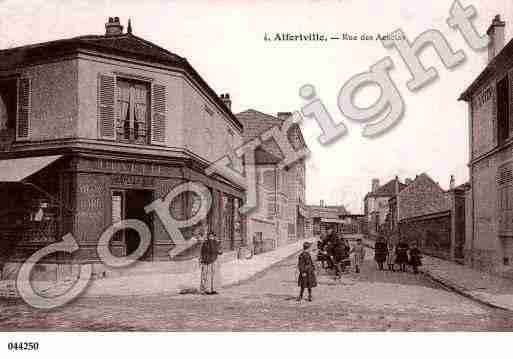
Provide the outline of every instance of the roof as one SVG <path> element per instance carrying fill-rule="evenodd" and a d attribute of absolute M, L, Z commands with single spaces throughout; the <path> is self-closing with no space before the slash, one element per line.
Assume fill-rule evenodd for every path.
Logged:
<path fill-rule="evenodd" d="M 235 115 L 237 117 L 244 127 L 243 136 L 244 142 L 249 141 L 260 136 L 263 132 L 276 126 L 281 127 L 283 124 L 284 120 L 274 116 L 253 109 L 249 109 Z M 263 142 L 256 150 L 256 164 L 279 163 L 283 157 L 280 149 L 276 142 L 272 139 Z M 295 123 L 292 127 L 296 136 L 298 143 L 289 137 L 294 148 L 300 147 L 305 148 L 306 146 L 300 127 Z"/>
<path fill-rule="evenodd" d="M 68 51 L 83 49 L 97 50 L 103 52 L 117 54 L 123 54 L 127 56 L 136 56 L 144 60 L 150 60 L 162 62 L 171 65 L 186 62 L 186 59 L 175 54 L 151 42 L 138 37 L 129 33 L 117 35 L 86 35 L 40 43 L 32 44 L 8 49 L 0 50 L 0 56 L 5 57 L 8 65 L 12 65 L 14 60 L 16 64 L 47 57 L 52 57 L 60 55 Z M 7 65 L 3 61 L 2 66 Z"/>
<path fill-rule="evenodd" d="M 495 74 L 496 70 L 506 63 L 512 58 L 513 54 L 513 40 L 510 40 L 502 49 L 487 65 L 482 71 L 460 96 L 459 100 L 469 101 L 472 95 L 478 88 Z M 495 21 L 501 22 L 499 14 L 497 15 L 494 20 Z M 489 29 L 487 33 L 490 31 Z"/>
<path fill-rule="evenodd" d="M 242 126 L 240 122 L 214 91 L 189 63 L 186 59 L 151 42 L 129 33 L 124 33 L 119 35 L 87 35 L 6 49 L 0 51 L 0 70 L 9 69 L 44 60 L 58 58 L 85 50 L 89 50 L 107 54 L 123 56 L 128 58 L 181 68 L 191 75 L 206 91 L 242 132 Z"/>
<path fill-rule="evenodd" d="M 366 198 L 369 197 L 392 197 L 396 195 L 396 182 L 397 180 L 399 189 L 398 187 L 399 192 L 403 190 L 403 189 L 408 186 L 398 180 L 394 179 L 381 186 L 375 191 L 367 193 Z"/>
<path fill-rule="evenodd" d="M 248 109 L 235 115 L 244 125 L 249 125 L 244 127 L 244 139 L 250 140 L 261 135 L 265 131 L 275 126 L 283 126 L 284 120 L 257 110 L 252 109 Z M 307 147 L 299 125 L 296 123 L 290 127 L 296 130 L 300 143 L 303 147 Z M 251 122 L 258 123 L 258 126 L 249 126 Z"/>
<path fill-rule="evenodd" d="M 470 190 L 471 186 L 470 187 L 470 182 L 466 182 L 460 185 L 455 187 L 454 189 L 457 190 L 461 190 L 465 191 Z"/>

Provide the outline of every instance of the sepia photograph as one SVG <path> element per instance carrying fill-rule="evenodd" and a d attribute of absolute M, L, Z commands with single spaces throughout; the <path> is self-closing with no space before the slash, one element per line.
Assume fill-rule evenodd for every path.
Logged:
<path fill-rule="evenodd" d="M 513 2 L 509 0 L 307 0 L 293 1 L 219 0 L 77 1 L 5 0 L 0 2 L 0 352 L 8 358 L 22 352 L 54 358 L 61 344 L 89 359 L 108 337 L 123 348 L 123 355 L 131 357 L 132 346 L 184 344 L 199 357 L 250 352 L 250 357 L 265 349 L 277 356 L 297 355 L 270 348 L 289 346 L 309 357 L 318 355 L 373 356 L 371 341 L 393 356 L 424 358 L 436 342 L 459 332 L 453 345 L 467 349 L 492 333 L 505 344 L 513 330 Z M 368 354 L 339 349 L 329 350 L 331 341 L 369 347 Z"/>

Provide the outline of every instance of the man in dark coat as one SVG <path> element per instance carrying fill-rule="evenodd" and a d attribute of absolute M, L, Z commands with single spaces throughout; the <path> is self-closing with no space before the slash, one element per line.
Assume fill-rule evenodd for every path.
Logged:
<path fill-rule="evenodd" d="M 303 250 L 298 259 L 298 271 L 299 269 L 298 285 L 300 288 L 299 298 L 296 300 L 301 301 L 303 296 L 304 290 L 306 287 L 308 290 L 308 301 L 312 301 L 312 288 L 316 287 L 317 283 L 314 264 L 310 255 L 309 250 L 312 245 L 308 242 L 303 243 Z"/>
<path fill-rule="evenodd" d="M 346 251 L 347 251 L 347 249 L 343 238 L 337 238 L 333 246 L 333 259 L 335 266 L 336 273 L 335 274 L 335 278 L 340 278 L 345 268 L 344 262 L 346 258 L 348 255 Z"/>
<path fill-rule="evenodd" d="M 386 243 L 384 238 L 383 237 L 379 237 L 375 244 L 374 252 L 375 252 L 374 258 L 378 265 L 378 270 L 383 270 L 384 265 L 383 265 L 386 260 L 388 252 L 387 244 Z"/>
<path fill-rule="evenodd" d="M 207 240 L 202 243 L 200 253 L 201 274 L 200 281 L 200 292 L 206 294 L 217 294 L 217 290 L 220 285 L 220 269 L 218 260 L 218 256 L 223 253 L 219 242 L 217 241 L 215 233 L 211 232 L 207 235 Z"/>

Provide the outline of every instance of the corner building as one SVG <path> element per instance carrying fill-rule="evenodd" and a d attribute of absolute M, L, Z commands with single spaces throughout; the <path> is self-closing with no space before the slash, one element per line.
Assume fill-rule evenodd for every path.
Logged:
<path fill-rule="evenodd" d="M 124 32 L 118 18 L 108 18 L 105 35 L 89 35 L 8 49 L 0 51 L 0 196 L 3 214 L 0 218 L 0 261 L 3 278 L 13 278 L 22 262 L 36 251 L 61 239 L 64 234 L 71 233 L 79 243 L 79 249 L 72 254 L 56 253 L 45 258 L 34 271 L 35 278 L 46 279 L 71 275 L 72 263 L 94 263 L 95 273 L 101 275 L 106 269 L 99 263 L 97 251 L 98 238 L 112 223 L 125 219 L 138 219 L 145 222 L 152 232 L 151 246 L 142 258 L 147 261 L 171 261 L 170 251 L 175 245 L 155 213 L 145 214 L 144 206 L 166 195 L 176 186 L 189 181 L 198 181 L 208 187 L 214 201 L 206 219 L 195 227 L 183 229 L 185 238 L 190 238 L 194 231 L 208 229 L 216 232 L 226 252 L 238 248 L 245 240 L 245 219 L 238 212 L 244 197 L 244 189 L 219 175 L 206 176 L 205 169 L 229 150 L 242 144 L 242 124 L 232 113 L 227 98 L 220 98 L 185 59 L 133 34 L 131 30 Z M 130 255 L 138 246 L 139 240 L 135 231 L 119 231 L 109 244 L 111 252 L 118 256 Z M 171 202 L 171 213 L 177 218 L 189 218 L 198 208 L 198 198 L 189 191 Z"/>

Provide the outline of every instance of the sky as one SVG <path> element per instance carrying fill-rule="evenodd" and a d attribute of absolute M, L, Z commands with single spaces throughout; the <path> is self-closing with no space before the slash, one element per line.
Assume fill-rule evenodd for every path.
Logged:
<path fill-rule="evenodd" d="M 118 16 L 124 24 L 131 18 L 134 33 L 186 58 L 217 93 L 230 93 L 234 114 L 252 108 L 269 114 L 299 110 L 305 103 L 297 93 L 303 84 L 312 84 L 335 121 L 344 123 L 349 129 L 348 134 L 328 146 L 319 144 L 320 129 L 313 120 L 304 120 L 300 125 L 311 153 L 306 162 L 306 201 L 317 205 L 321 199 L 328 205 L 343 205 L 352 213 L 363 213 L 363 198 L 370 189 L 372 178 L 379 178 L 382 184 L 398 175 L 401 180 L 425 172 L 447 190 L 451 174 L 455 176 L 457 184 L 468 181 L 468 123 L 466 103 L 456 99 L 483 69 L 487 61 L 487 51 L 476 52 L 468 46 L 459 32 L 452 30 L 446 23 L 453 0 L 414 1 L 407 0 L 351 0 L 269 1 L 210 1 L 202 0 L 174 1 L 168 0 L 126 1 L 5 1 L 0 1 L 0 48 L 15 46 L 87 34 L 103 34 L 107 17 Z M 362 124 L 354 122 L 343 116 L 337 105 L 338 92 L 350 78 L 369 69 L 373 64 L 388 56 L 393 60 L 394 68 L 390 74 L 405 103 L 405 114 L 395 128 L 379 137 L 371 139 L 361 136 Z M 384 48 L 380 41 L 264 42 L 265 33 L 316 33 L 387 34 L 399 28 L 413 41 L 422 32 L 432 29 L 440 31 L 447 39 L 454 50 L 463 50 L 466 56 L 464 64 L 450 70 L 446 69 L 432 48 L 426 48 L 420 55 L 426 67 L 435 66 L 440 78 L 416 92 L 410 92 L 405 85 L 411 75 L 396 50 Z M 485 33 L 493 17 L 499 13 L 506 22 L 506 42 L 512 37 L 513 2 L 508 0 L 461 0 L 463 6 L 474 5 L 478 13 L 473 21 L 480 34 Z M 355 99 L 358 106 L 369 106 L 377 100 L 379 92 L 374 86 L 361 89 Z"/>

